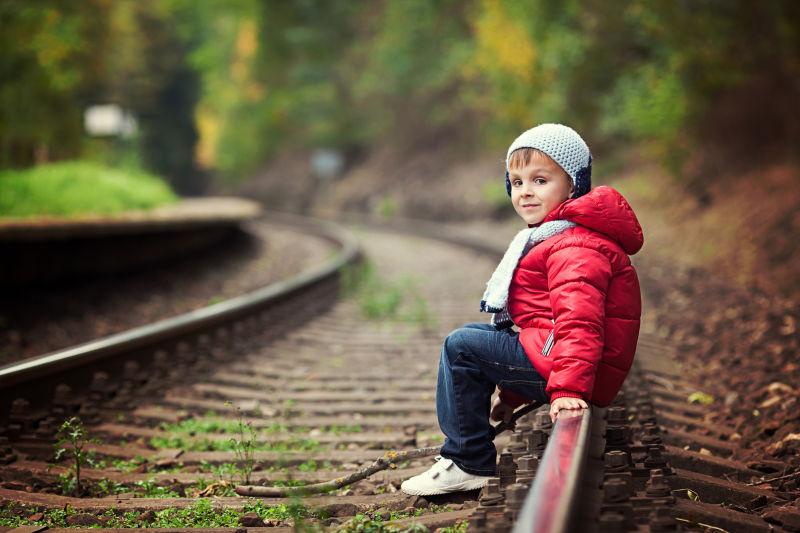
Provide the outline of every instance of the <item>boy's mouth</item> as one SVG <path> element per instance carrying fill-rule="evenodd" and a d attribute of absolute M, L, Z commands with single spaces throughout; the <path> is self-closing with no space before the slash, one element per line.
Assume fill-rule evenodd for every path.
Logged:
<path fill-rule="evenodd" d="M 522 207 L 525 208 L 530 208 L 539 207 L 539 204 L 522 204 Z"/>

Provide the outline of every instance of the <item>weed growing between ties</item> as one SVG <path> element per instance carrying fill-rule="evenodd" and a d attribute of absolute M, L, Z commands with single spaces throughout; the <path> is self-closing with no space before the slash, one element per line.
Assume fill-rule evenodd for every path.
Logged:
<path fill-rule="evenodd" d="M 257 434 L 254 430 L 251 422 L 244 422 L 243 413 L 241 409 L 237 406 L 237 417 L 236 436 L 229 440 L 236 457 L 236 463 L 242 479 L 243 484 L 249 485 L 252 472 L 255 465 L 254 454 L 257 443 Z"/>
<path fill-rule="evenodd" d="M 94 465 L 95 454 L 90 450 L 85 449 L 91 444 L 100 442 L 96 439 L 90 438 L 79 417 L 71 417 L 63 422 L 56 434 L 55 453 L 55 460 L 59 461 L 66 457 L 71 461 L 67 474 L 59 477 L 62 494 L 67 495 L 73 494 L 78 496 L 82 494 L 81 479 L 81 468 Z"/>
<path fill-rule="evenodd" d="M 147 463 L 147 459 L 138 454 L 137 456 L 130 460 L 116 459 L 112 460 L 111 465 L 114 469 L 118 470 L 124 473 L 131 473 L 144 468 Z"/>
<path fill-rule="evenodd" d="M 323 431 L 330 434 L 335 435 L 346 434 L 359 433 L 363 432 L 362 426 L 357 424 L 352 425 L 331 425 L 325 428 Z"/>
<path fill-rule="evenodd" d="M 136 511 L 122 512 L 112 509 L 100 514 L 89 515 L 89 521 L 98 526 L 110 528 L 196 528 L 235 527 L 241 526 L 241 517 L 248 512 L 255 512 L 260 518 L 295 525 L 296 530 L 304 531 L 304 520 L 315 518 L 325 518 L 322 513 L 310 510 L 298 501 L 285 504 L 270 506 L 258 500 L 246 501 L 242 510 L 226 509 L 215 509 L 209 499 L 201 498 L 191 505 L 182 509 L 170 508 L 159 511 L 141 513 Z M 19 527 L 29 525 L 44 526 L 52 528 L 70 527 L 69 517 L 84 514 L 68 505 L 62 509 L 43 509 L 33 506 L 26 506 L 11 502 L 0 506 L 0 527 Z"/>
<path fill-rule="evenodd" d="M 195 439 L 175 435 L 166 437 L 152 437 L 149 441 L 149 445 L 155 449 L 180 449 L 184 451 L 211 451 L 236 452 L 239 444 L 232 442 L 233 439 L 224 439 L 214 440 L 205 438 Z M 252 451 L 273 451 L 278 452 L 301 451 L 317 451 L 321 445 L 317 440 L 295 438 L 279 442 L 254 442 Z"/>
<path fill-rule="evenodd" d="M 335 530 L 338 533 L 360 533 L 364 532 L 377 533 L 421 533 L 429 531 L 427 527 L 421 524 L 413 524 L 403 528 L 392 524 L 392 522 L 421 516 L 427 514 L 447 512 L 451 510 L 449 506 L 432 505 L 426 509 L 415 509 L 413 513 L 409 513 L 398 511 L 380 511 L 358 514 Z M 467 521 L 463 521 L 438 531 L 442 533 L 466 533 Z"/>
<path fill-rule="evenodd" d="M 435 319 L 425 298 L 412 277 L 405 277 L 397 281 L 391 281 L 381 278 L 374 264 L 368 260 L 356 265 L 344 267 L 341 271 L 341 294 L 343 298 L 354 298 L 363 316 L 371 320 L 394 320 L 415 325 L 422 329 L 431 329 L 435 327 Z"/>
<path fill-rule="evenodd" d="M 297 466 L 297 470 L 301 472 L 313 472 L 321 470 L 333 470 L 334 467 L 330 461 L 324 461 L 321 465 L 316 461 L 312 459 L 301 463 Z"/>
<path fill-rule="evenodd" d="M 371 518 L 367 515 L 359 514 L 334 530 L 338 533 L 428 533 L 429 529 L 423 525 L 419 524 L 415 524 L 402 528 L 387 523 L 380 519 Z"/>

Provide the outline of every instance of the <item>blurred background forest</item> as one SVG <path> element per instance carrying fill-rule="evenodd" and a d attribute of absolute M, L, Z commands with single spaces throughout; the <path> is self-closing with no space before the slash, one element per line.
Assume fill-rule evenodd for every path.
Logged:
<path fill-rule="evenodd" d="M 760 247 L 743 248 L 741 229 L 754 221 L 743 216 L 741 225 L 722 223 L 771 197 L 779 220 L 757 220 L 763 227 L 747 241 L 757 243 L 781 226 L 787 236 L 774 244 L 776 262 L 789 265 L 799 224 L 797 160 L 800 133 L 800 3 L 790 0 L 630 0 L 626 1 L 574 0 L 379 0 L 367 2 L 222 0 L 0 0 L 0 168 L 9 173 L 48 162 L 80 160 L 149 172 L 164 177 L 178 194 L 235 193 L 256 197 L 275 209 L 306 212 L 354 211 L 460 221 L 509 213 L 502 183 L 504 150 L 518 133 L 539 122 L 556 121 L 574 126 L 589 142 L 595 156 L 595 183 L 629 177 L 618 185 L 637 202 L 644 216 L 661 217 L 664 205 L 681 220 L 696 213 L 707 227 L 725 230 L 711 243 L 701 243 L 688 255 L 715 258 L 724 242 L 743 255 L 735 264 L 752 272 Z M 135 135 L 93 138 L 84 131 L 83 114 L 89 105 L 115 103 L 136 117 Z"/>

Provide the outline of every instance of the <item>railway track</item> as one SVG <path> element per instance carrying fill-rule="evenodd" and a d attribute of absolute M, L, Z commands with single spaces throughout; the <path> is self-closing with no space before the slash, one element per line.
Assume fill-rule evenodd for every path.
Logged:
<path fill-rule="evenodd" d="M 475 296 L 496 263 L 487 244 L 439 234 L 451 242 L 389 232 L 359 230 L 363 251 L 373 271 L 347 267 L 348 279 L 360 270 L 363 289 L 341 299 L 336 271 L 356 257 L 350 239 L 337 232 L 327 234 L 343 243 L 344 251 L 326 265 L 287 284 L 221 307 L 118 339 L 123 345 L 107 343 L 51 358 L 59 366 L 32 365 L 14 372 L 0 368 L 0 385 L 6 406 L 0 443 L 2 523 L 10 526 L 170 527 L 270 527 L 270 531 L 290 531 L 303 525 L 323 528 L 394 527 L 402 530 L 416 524 L 484 531 L 656 531 L 691 530 L 766 531 L 773 527 L 760 516 L 774 507 L 786 497 L 752 485 L 765 474 L 727 459 L 736 445 L 733 429 L 706 424 L 703 409 L 685 401 L 693 389 L 682 383 L 670 362 L 669 348 L 655 338 L 641 338 L 637 366 L 616 406 L 558 420 L 552 428 L 543 412 L 525 416 L 514 433 L 499 436 L 500 474 L 483 492 L 427 498 L 409 497 L 398 492 L 400 481 L 428 468 L 430 460 L 408 461 L 335 493 L 299 498 L 248 499 L 234 496 L 236 483 L 295 486 L 333 479 L 369 463 L 387 451 L 439 444 L 434 397 L 439 345 L 444 335 L 465 322 L 484 320 L 475 310 Z M 81 497 L 70 493 L 75 476 L 68 461 L 53 462 L 55 436 L 61 422 L 76 415 L 96 442 L 84 442 L 96 455 L 93 467 L 83 468 Z M 791 510 L 784 510 L 784 522 L 791 524 Z"/>

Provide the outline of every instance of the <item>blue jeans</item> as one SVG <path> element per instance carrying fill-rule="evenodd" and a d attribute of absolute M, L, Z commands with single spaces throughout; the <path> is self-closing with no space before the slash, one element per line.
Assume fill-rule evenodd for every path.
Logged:
<path fill-rule="evenodd" d="M 516 332 L 511 329 L 497 331 L 491 324 L 468 324 L 452 332 L 445 340 L 442 346 L 438 376 L 436 401 L 439 426 L 446 437 L 440 455 L 453 460 L 463 471 L 477 475 L 496 475 L 496 449 L 493 442 L 494 430 L 489 421 L 490 401 L 496 386 L 516 393 L 527 398 L 545 403 L 549 401 L 545 391 L 546 381 L 534 368 L 527 357 Z"/>

